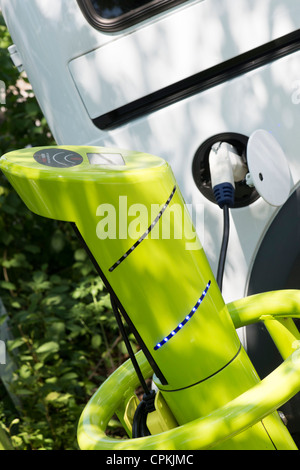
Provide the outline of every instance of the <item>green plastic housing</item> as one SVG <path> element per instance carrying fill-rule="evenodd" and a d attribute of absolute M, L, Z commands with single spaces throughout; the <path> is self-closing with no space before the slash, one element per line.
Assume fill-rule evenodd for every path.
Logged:
<path fill-rule="evenodd" d="M 101 276 L 110 292 L 116 299 L 124 316 L 131 327 L 155 373 L 154 381 L 163 394 L 179 425 L 208 413 L 247 390 L 259 379 L 242 346 L 193 225 L 170 166 L 163 159 L 143 153 L 96 147 L 59 146 L 27 149 L 8 153 L 0 159 L 1 169 L 29 209 L 35 213 L 49 218 L 72 222 L 95 263 Z M 260 424 L 257 439 L 266 446 L 272 445 L 269 437 Z M 270 419 L 270 426 L 283 426 L 276 417 Z"/>

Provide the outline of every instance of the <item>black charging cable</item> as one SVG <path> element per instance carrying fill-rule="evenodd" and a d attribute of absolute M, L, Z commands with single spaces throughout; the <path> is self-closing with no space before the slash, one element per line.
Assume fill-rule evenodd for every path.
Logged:
<path fill-rule="evenodd" d="M 117 323 L 121 333 L 134 368 L 144 392 L 142 400 L 137 407 L 134 415 L 132 429 L 132 437 L 135 438 L 140 437 L 147 436 L 151 434 L 147 426 L 147 417 L 150 412 L 155 411 L 155 406 L 154 404 L 156 392 L 148 387 L 142 373 L 133 351 L 129 340 L 125 330 L 120 311 L 118 307 L 116 299 L 111 295 L 111 305 L 117 321 Z"/>
<path fill-rule="evenodd" d="M 234 207 L 235 199 L 235 177 L 233 169 L 236 166 L 235 171 L 239 168 L 236 159 L 239 160 L 237 151 L 230 143 L 221 141 L 215 143 L 211 148 L 209 156 L 209 165 L 211 180 L 211 184 L 216 203 L 223 211 L 223 235 L 219 258 L 216 280 L 220 290 L 222 293 L 223 278 L 229 238 L 229 218 L 230 220 L 229 208 Z M 232 163 L 231 157 L 233 158 L 235 163 Z M 244 170 L 243 164 L 241 169 Z"/>
<path fill-rule="evenodd" d="M 223 208 L 223 235 L 218 265 L 217 276 L 216 280 L 220 290 L 222 291 L 223 277 L 224 271 L 228 245 L 230 228 L 229 205 L 224 205 Z"/>

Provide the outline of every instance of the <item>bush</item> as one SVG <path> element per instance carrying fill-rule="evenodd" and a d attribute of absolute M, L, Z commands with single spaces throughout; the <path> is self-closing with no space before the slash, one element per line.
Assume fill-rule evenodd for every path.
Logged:
<path fill-rule="evenodd" d="M 79 417 L 90 396 L 112 370 L 124 360 L 124 347 L 111 309 L 108 295 L 92 264 L 81 247 L 69 224 L 42 218 L 29 211 L 1 173 L 0 181 L 0 294 L 8 315 L 0 317 L 0 324 L 7 320 L 13 339 L 7 342 L 7 350 L 16 363 L 16 369 L 11 378 L 10 391 L 20 398 L 21 406 L 15 409 L 6 393 L 4 387 L 0 387 L 0 418 L 16 449 L 77 449 L 76 428 Z M 29 91 L 24 96 L 23 89 L 28 82 L 12 65 L 7 52 L 11 40 L 1 17 L 0 24 L 0 62 L 1 78 L 7 86 L 6 105 L 1 108 L 0 125 L 0 147 L 1 155 L 11 150 L 28 146 L 53 145 L 53 138 L 33 94 Z"/>

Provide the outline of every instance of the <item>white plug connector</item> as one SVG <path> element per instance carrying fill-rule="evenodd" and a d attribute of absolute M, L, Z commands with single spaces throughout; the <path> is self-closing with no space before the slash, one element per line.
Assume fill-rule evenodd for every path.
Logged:
<path fill-rule="evenodd" d="M 226 142 L 217 142 L 212 146 L 209 157 L 209 163 L 211 178 L 212 189 L 213 189 L 217 202 L 221 208 L 226 204 L 231 208 L 234 204 L 234 200 L 235 182 L 243 180 L 247 173 L 247 167 L 241 158 L 234 146 Z"/>

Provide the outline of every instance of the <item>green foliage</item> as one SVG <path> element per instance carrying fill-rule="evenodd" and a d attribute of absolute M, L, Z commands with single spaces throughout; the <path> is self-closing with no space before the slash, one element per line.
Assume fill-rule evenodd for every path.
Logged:
<path fill-rule="evenodd" d="M 0 386 L 0 420 L 16 449 L 77 449 L 76 430 L 79 417 L 90 396 L 107 376 L 124 360 L 124 349 L 111 308 L 108 295 L 92 264 L 77 240 L 69 224 L 42 218 L 31 213 L 12 189 L 2 174 L 0 180 L 0 296 L 6 308 L 9 328 L 13 339 L 7 342 L 8 352 L 17 365 L 11 380 L 11 391 L 21 400 L 21 406 L 17 409 L 10 404 L 3 386 Z M 0 62 L 1 78 L 7 86 L 6 104 L 2 109 L 0 120 L 0 150 L 2 154 L 12 149 L 53 144 L 53 139 L 33 94 L 22 96 L 23 85 L 28 81 L 13 68 L 6 47 L 12 42 L 1 18 L 0 25 Z"/>
<path fill-rule="evenodd" d="M 54 143 L 53 139 L 45 119 L 31 90 L 27 79 L 25 75 L 19 73 L 17 69 L 13 67 L 7 48 L 12 42 L 1 15 L 0 18 L 0 79 L 5 83 L 6 89 L 6 98 L 5 111 L 0 114 L 0 146 L 1 154 L 10 150 L 16 149 L 28 146 L 50 145 Z"/>

